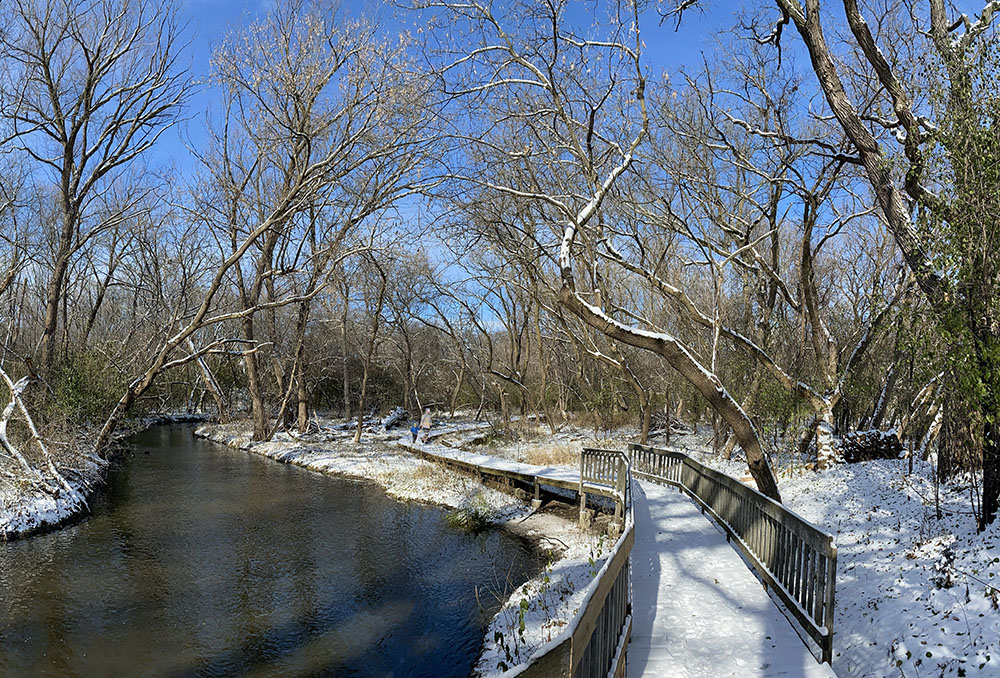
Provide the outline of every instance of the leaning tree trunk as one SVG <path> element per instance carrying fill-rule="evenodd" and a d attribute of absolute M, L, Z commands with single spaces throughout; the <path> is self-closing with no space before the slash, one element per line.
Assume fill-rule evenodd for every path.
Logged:
<path fill-rule="evenodd" d="M 207 390 L 215 401 L 218 411 L 219 423 L 228 423 L 230 416 L 229 408 L 221 388 L 207 364 L 204 357 L 198 357 L 196 361 L 200 371 Z M 188 348 L 194 354 L 197 349 L 190 337 L 187 341 Z"/>
<path fill-rule="evenodd" d="M 763 371 L 759 365 L 755 365 L 753 378 L 746 394 L 741 402 L 741 406 L 746 412 L 755 401 L 758 395 L 763 382 Z M 730 460 L 735 449 L 737 442 L 735 435 L 730 433 L 723 448 L 722 457 L 727 460 Z"/>
<path fill-rule="evenodd" d="M 749 470 L 760 492 L 777 501 L 781 501 L 776 482 L 762 448 L 755 428 L 747 415 L 723 386 L 716 375 L 712 374 L 702 367 L 684 347 L 669 335 L 658 333 L 633 331 L 619 324 L 577 296 L 572 287 L 564 282 L 560 292 L 560 301 L 587 324 L 614 340 L 657 353 L 699 391 L 712 407 L 731 427 L 746 455 Z"/>
<path fill-rule="evenodd" d="M 451 394 L 449 401 L 449 414 L 452 419 L 454 416 L 458 400 L 460 396 L 463 383 L 465 379 L 466 369 L 466 364 L 463 358 L 463 360 L 456 378 L 456 382 Z"/>

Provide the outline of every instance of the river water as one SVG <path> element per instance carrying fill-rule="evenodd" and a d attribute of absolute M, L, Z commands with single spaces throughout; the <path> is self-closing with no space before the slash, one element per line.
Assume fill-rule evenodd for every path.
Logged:
<path fill-rule="evenodd" d="M 160 426 L 133 437 L 134 458 L 113 474 L 107 488 L 92 499 L 92 516 L 66 529 L 0 546 L 0 676 L 467 676 L 476 660 L 489 618 L 496 611 L 498 594 L 517 586 L 541 569 L 538 558 L 523 540 L 496 530 L 474 535 L 448 525 L 443 509 L 393 501 L 374 485 L 333 478 L 196 439 L 191 426 Z"/>

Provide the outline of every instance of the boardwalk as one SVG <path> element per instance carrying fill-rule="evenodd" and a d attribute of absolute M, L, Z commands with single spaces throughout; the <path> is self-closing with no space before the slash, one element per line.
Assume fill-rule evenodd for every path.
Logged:
<path fill-rule="evenodd" d="M 738 676 L 748 678 L 836 678 L 828 665 L 818 663 L 724 535 L 699 511 L 695 504 L 678 490 L 643 481 L 634 485 L 633 501 L 636 536 L 632 552 L 633 626 L 627 653 L 628 675 L 685 678 Z M 534 466 L 435 445 L 422 446 L 399 442 L 400 446 L 439 462 L 474 470 L 565 489 L 578 488 L 579 471 L 563 468 Z"/>
<path fill-rule="evenodd" d="M 737 553 L 692 501 L 678 491 L 643 481 L 633 494 L 637 537 L 632 553 L 633 591 L 633 630 L 627 656 L 629 676 L 668 676 L 675 678 L 715 676 L 820 678 L 835 675 L 828 666 L 818 664 Z"/>
<path fill-rule="evenodd" d="M 397 441 L 397 446 L 404 448 L 417 455 L 443 464 L 478 472 L 515 479 L 530 484 L 534 482 L 544 486 L 576 491 L 579 486 L 580 475 L 578 469 L 571 469 L 563 467 L 543 466 L 520 463 L 487 455 L 469 452 L 433 444 L 412 444 L 405 440 Z"/>

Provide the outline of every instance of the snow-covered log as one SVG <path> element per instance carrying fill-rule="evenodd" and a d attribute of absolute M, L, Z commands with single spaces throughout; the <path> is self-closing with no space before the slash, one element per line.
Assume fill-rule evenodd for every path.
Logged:
<path fill-rule="evenodd" d="M 408 411 L 401 406 L 397 406 L 391 413 L 382 420 L 381 425 L 383 430 L 388 430 L 396 426 L 407 419 L 409 415 Z"/>

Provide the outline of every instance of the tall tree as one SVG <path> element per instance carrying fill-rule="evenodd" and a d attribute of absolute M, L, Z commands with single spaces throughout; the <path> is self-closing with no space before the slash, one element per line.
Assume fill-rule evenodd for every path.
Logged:
<path fill-rule="evenodd" d="M 656 353 L 687 379 L 731 426 L 747 456 L 750 471 L 760 491 L 778 500 L 779 492 L 753 423 L 720 381 L 677 337 L 664 329 L 634 326 L 627 311 L 606 307 L 595 250 L 606 234 L 600 216 L 620 177 L 631 169 L 638 149 L 648 138 L 649 125 L 638 3 L 625 1 L 602 3 L 594 8 L 607 28 L 604 34 L 574 30 L 567 3 L 514 3 L 502 6 L 454 2 L 427 3 L 442 10 L 438 22 L 447 24 L 452 34 L 462 30 L 441 73 L 446 95 L 471 103 L 472 115 L 461 137 L 472 163 L 458 177 L 480 188 L 513 197 L 546 229 L 538 229 L 537 238 L 549 264 L 558 271 L 559 302 L 588 325 L 617 341 Z"/>
<path fill-rule="evenodd" d="M 51 371 L 55 358 L 59 311 L 72 258 L 98 234 L 116 224 L 137 207 L 143 191 L 133 186 L 129 200 L 110 211 L 99 209 L 111 185 L 132 180 L 125 170 L 150 149 L 164 131 L 177 120 L 189 91 L 189 78 L 176 62 L 181 47 L 173 3 L 144 0 L 14 0 L 4 3 L 0 17 L 7 30 L 0 34 L 0 49 L 6 56 L 4 73 L 0 78 L 0 94 L 8 108 L 10 144 L 31 158 L 39 170 L 36 176 L 49 176 L 54 185 L 58 216 L 45 290 L 44 315 L 40 345 L 40 368 L 45 375 Z"/>
<path fill-rule="evenodd" d="M 296 253 L 317 221 L 326 225 L 323 238 L 316 243 L 327 252 L 313 252 L 307 265 L 327 267 L 339 257 L 338 249 L 360 223 L 418 189 L 421 184 L 417 168 L 427 158 L 426 112 L 420 104 L 419 78 L 405 67 L 404 49 L 381 40 L 372 22 L 341 18 L 331 6 L 300 0 L 279 4 L 263 20 L 228 38 L 214 55 L 215 72 L 226 102 L 224 117 L 206 164 L 213 181 L 222 189 L 222 201 L 202 201 L 217 230 L 227 231 L 231 249 L 235 251 L 243 235 L 283 204 L 282 216 L 265 233 L 250 257 L 233 270 L 240 303 L 242 340 L 261 349 L 246 352 L 244 362 L 252 408 L 255 439 L 266 439 L 271 434 L 270 411 L 261 365 L 265 357 L 274 369 L 277 393 L 286 392 L 289 377 L 271 345 L 277 342 L 275 315 L 259 317 L 255 308 L 278 305 L 289 252 Z M 299 304 L 318 293 L 327 276 L 317 274 Z"/>
<path fill-rule="evenodd" d="M 877 35 L 873 33 L 857 0 L 841 0 L 854 54 L 871 74 L 864 91 L 849 91 L 843 68 L 825 35 L 824 26 L 830 24 L 818 0 L 775 0 L 781 15 L 770 37 L 778 45 L 783 27 L 792 23 L 807 49 L 813 71 L 833 115 L 849 139 L 871 189 L 904 258 L 957 350 L 971 358 L 975 371 L 962 370 L 963 388 L 978 411 L 983 478 L 980 530 L 995 519 L 1000 503 L 1000 433 L 997 428 L 1000 405 L 1000 307 L 996 287 L 999 257 L 992 196 L 995 191 L 995 123 L 991 103 L 982 111 L 980 95 L 991 102 L 995 72 L 976 70 L 984 45 L 993 45 L 992 26 L 1000 7 L 995 1 L 987 2 L 975 22 L 963 14 L 950 15 L 944 0 L 928 0 L 926 14 L 911 13 L 913 42 L 929 36 L 931 49 L 941 64 L 945 106 L 935 111 L 917 104 L 926 92 L 915 92 L 900 63 L 888 59 Z M 881 137 L 888 129 L 903 148 L 895 155 Z M 936 228 L 928 231 L 915 216 L 927 214 Z M 954 255 L 968 257 L 967 261 L 955 262 Z M 935 152 L 940 142 L 944 153 Z"/>

